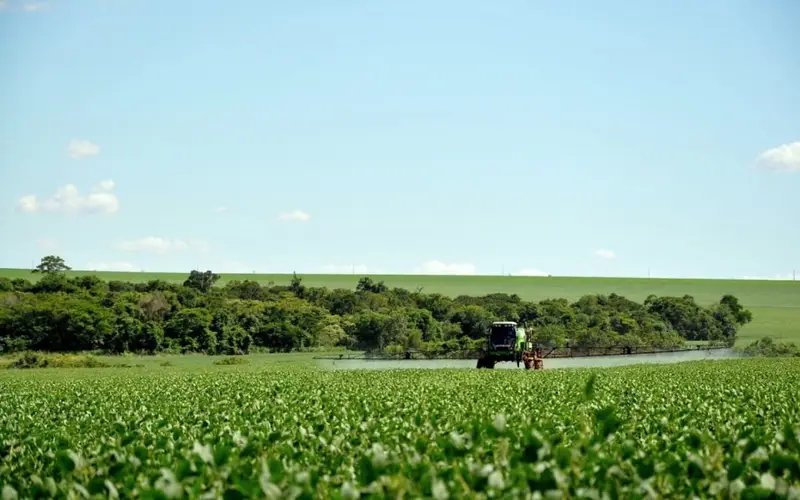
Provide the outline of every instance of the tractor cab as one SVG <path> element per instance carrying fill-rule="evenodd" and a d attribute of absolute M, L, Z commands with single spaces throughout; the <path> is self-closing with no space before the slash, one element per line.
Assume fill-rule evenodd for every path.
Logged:
<path fill-rule="evenodd" d="M 492 323 L 488 333 L 487 344 L 479 356 L 477 363 L 477 368 L 494 368 L 497 362 L 516 362 L 518 366 L 523 362 L 526 369 L 542 369 L 541 358 L 538 349 L 534 350 L 532 342 L 525 327 L 513 321 L 497 321 Z"/>
<path fill-rule="evenodd" d="M 508 351 L 512 352 L 521 349 L 525 339 L 525 333 L 523 328 L 519 327 L 517 323 L 512 321 L 499 321 L 492 323 L 489 335 L 489 349 L 496 351 Z"/>

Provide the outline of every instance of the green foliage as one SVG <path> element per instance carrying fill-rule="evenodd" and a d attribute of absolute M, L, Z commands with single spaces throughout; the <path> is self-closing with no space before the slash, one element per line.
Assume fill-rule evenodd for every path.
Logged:
<path fill-rule="evenodd" d="M 31 272 L 36 273 L 48 274 L 71 270 L 71 267 L 67 265 L 62 257 L 53 255 L 49 255 L 42 258 L 40 262 Z"/>
<path fill-rule="evenodd" d="M 160 373 L 42 379 L 21 372 L 0 377 L 0 488 L 5 498 L 76 497 L 147 498 L 750 498 L 797 498 L 800 493 L 800 410 L 796 396 L 800 378 L 800 358 L 767 360 L 752 359 L 604 369 L 531 372 L 512 370 L 473 370 L 323 371 L 274 368 L 265 373 L 234 366 L 212 373 Z"/>
<path fill-rule="evenodd" d="M 764 338 L 754 341 L 739 351 L 748 356 L 775 357 L 800 357 L 800 346 L 792 342 L 776 342 L 770 337 L 764 337 Z"/>
<path fill-rule="evenodd" d="M 741 305 L 736 297 L 727 295 L 710 307 L 699 306 L 692 297 L 649 297 L 642 305 L 618 295 L 587 295 L 572 303 L 561 297 L 532 302 L 526 301 L 516 294 L 492 293 L 482 296 L 461 295 L 455 298 L 386 286 L 384 282 L 362 277 L 353 289 L 331 289 L 305 286 L 302 278 L 294 274 L 288 286 L 263 285 L 251 280 L 232 280 L 222 288 L 213 285 L 223 277 L 210 271 L 193 271 L 181 285 L 154 278 L 140 283 L 106 282 L 93 275 L 71 277 L 63 272 L 48 272 L 33 284 L 26 280 L 0 280 L 0 353 L 26 351 L 88 351 L 156 353 L 162 352 L 240 355 L 253 349 L 288 352 L 325 348 L 351 348 L 368 351 L 413 349 L 438 355 L 479 348 L 493 320 L 516 320 L 528 326 L 539 341 L 546 344 L 597 347 L 673 347 L 687 340 L 734 342 L 741 326 L 752 320 L 752 314 Z"/>
<path fill-rule="evenodd" d="M 356 291 L 361 292 L 383 293 L 387 291 L 387 288 L 383 281 L 375 283 L 370 277 L 361 277 L 356 286 Z"/>
<path fill-rule="evenodd" d="M 215 282 L 219 280 L 220 276 L 209 270 L 202 272 L 196 270 L 192 270 L 187 280 L 183 283 L 184 287 L 192 288 L 204 292 L 208 292 L 214 284 Z"/>
<path fill-rule="evenodd" d="M 9 364 L 8 368 L 13 369 L 46 368 L 106 368 L 112 366 L 89 355 L 51 354 L 46 354 L 31 352 L 26 352 Z"/>
<path fill-rule="evenodd" d="M 216 360 L 212 363 L 215 365 L 220 365 L 224 366 L 233 365 L 242 365 L 250 363 L 246 358 L 236 357 L 227 357 L 222 359 Z"/>

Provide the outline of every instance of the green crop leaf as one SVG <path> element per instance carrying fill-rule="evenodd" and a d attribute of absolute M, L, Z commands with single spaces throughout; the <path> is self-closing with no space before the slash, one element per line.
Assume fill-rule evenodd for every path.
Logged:
<path fill-rule="evenodd" d="M 583 394 L 584 400 L 590 400 L 594 397 L 595 393 L 595 387 L 596 383 L 597 375 L 596 373 L 592 373 L 589 378 L 584 388 Z"/>
<path fill-rule="evenodd" d="M 6 458 L 0 458 L 0 487 L 20 498 L 333 498 L 672 498 L 792 498 L 800 488 L 800 448 L 796 443 L 800 410 L 795 400 L 800 380 L 800 359 L 748 359 L 618 367 L 601 370 L 546 370 L 530 377 L 520 370 L 323 370 L 277 366 L 256 370 L 257 362 L 211 370 L 168 370 L 146 374 L 132 371 L 35 373 L 18 370 L 0 376 L 0 442 Z M 271 354 L 264 358 L 283 360 L 283 355 Z"/>
<path fill-rule="evenodd" d="M 69 451 L 65 450 L 61 450 L 56 453 L 55 459 L 57 468 L 64 474 L 67 474 L 75 470 L 77 465 L 74 454 Z"/>

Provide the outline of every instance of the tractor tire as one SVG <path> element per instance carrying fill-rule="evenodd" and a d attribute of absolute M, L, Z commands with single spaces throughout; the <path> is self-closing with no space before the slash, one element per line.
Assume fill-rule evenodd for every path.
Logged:
<path fill-rule="evenodd" d="M 477 368 L 480 369 L 494 369 L 495 361 L 488 357 L 482 357 L 477 359 Z"/>

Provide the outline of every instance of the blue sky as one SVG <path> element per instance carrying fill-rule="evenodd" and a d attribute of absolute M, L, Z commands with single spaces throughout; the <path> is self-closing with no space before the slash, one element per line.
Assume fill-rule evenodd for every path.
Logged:
<path fill-rule="evenodd" d="M 73 268 L 187 271 L 197 267 L 222 272 L 343 272 L 521 274 L 647 276 L 684 277 L 779 277 L 800 268 L 800 39 L 800 3 L 791 0 L 635 2 L 629 0 L 546 2 L 425 1 L 171 2 L 144 0 L 0 1 L 0 228 L 0 267 L 28 267 L 50 252 L 62 255 Z"/>

